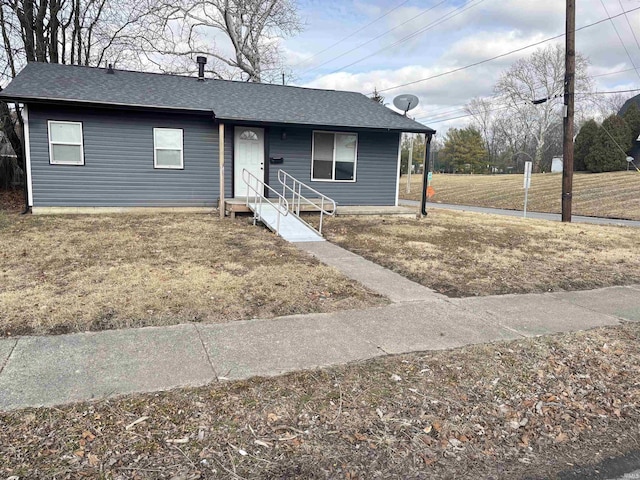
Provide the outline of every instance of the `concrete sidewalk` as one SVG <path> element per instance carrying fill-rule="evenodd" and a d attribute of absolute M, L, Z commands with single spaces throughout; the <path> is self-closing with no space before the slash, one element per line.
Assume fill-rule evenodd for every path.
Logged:
<path fill-rule="evenodd" d="M 0 411 L 32 406 L 46 406 L 137 392 L 159 391 L 180 386 L 196 386 L 223 379 L 240 379 L 258 375 L 275 375 L 294 370 L 307 369 L 373 358 L 380 355 L 452 348 L 466 345 L 617 324 L 622 320 L 640 321 L 640 287 L 614 287 L 597 291 L 455 299 L 429 298 L 401 302 L 382 307 L 325 314 L 298 315 L 264 320 L 255 320 L 213 325 L 195 324 L 41 337 L 26 337 L 0 340 Z"/>

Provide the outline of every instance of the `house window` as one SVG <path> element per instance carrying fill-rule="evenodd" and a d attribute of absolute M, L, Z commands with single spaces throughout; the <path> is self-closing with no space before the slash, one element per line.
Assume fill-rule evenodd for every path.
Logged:
<path fill-rule="evenodd" d="M 161 169 L 183 169 L 183 129 L 159 128 L 154 128 L 154 168 Z"/>
<path fill-rule="evenodd" d="M 242 140 L 246 140 L 257 141 L 259 140 L 258 136 L 255 132 L 250 130 L 246 130 L 241 133 L 240 138 Z"/>
<path fill-rule="evenodd" d="M 327 132 L 316 131 L 313 132 L 312 153 L 312 181 L 355 182 L 357 151 L 357 134 L 353 133 Z"/>
<path fill-rule="evenodd" d="M 48 121 L 50 164 L 63 165 L 84 165 L 83 139 L 82 126 L 82 122 L 58 121 Z"/>

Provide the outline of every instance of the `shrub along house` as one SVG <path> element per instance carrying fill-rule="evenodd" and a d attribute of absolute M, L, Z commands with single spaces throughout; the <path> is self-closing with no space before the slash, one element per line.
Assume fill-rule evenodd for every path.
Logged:
<path fill-rule="evenodd" d="M 277 173 L 280 168 L 343 205 L 397 205 L 399 178 L 399 149 L 401 132 L 433 134 L 433 130 L 377 103 L 359 93 L 208 79 L 97 68 L 30 62 L 0 95 L 3 100 L 24 104 L 28 203 L 35 213 L 60 211 L 59 207 L 92 207 L 214 207 L 220 198 L 242 197 L 248 195 L 241 173 L 246 169 L 269 184 L 277 185 Z"/>

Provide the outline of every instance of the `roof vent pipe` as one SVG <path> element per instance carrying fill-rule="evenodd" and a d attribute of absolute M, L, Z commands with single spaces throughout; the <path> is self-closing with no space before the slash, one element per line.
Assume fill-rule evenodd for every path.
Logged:
<path fill-rule="evenodd" d="M 204 69 L 207 62 L 207 58 L 203 56 L 197 56 L 196 60 L 198 64 L 198 80 L 200 81 L 204 81 Z"/>
<path fill-rule="evenodd" d="M 109 64 L 108 65 L 107 73 L 109 74 L 113 74 L 115 73 L 113 67 L 113 66 L 111 63 Z"/>

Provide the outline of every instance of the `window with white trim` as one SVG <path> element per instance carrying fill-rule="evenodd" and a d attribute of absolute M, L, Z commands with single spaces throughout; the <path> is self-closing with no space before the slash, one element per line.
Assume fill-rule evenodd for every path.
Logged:
<path fill-rule="evenodd" d="M 153 128 L 154 138 L 154 168 L 161 169 L 183 169 L 183 129 L 161 128 Z"/>
<path fill-rule="evenodd" d="M 60 121 L 49 120 L 48 125 L 50 164 L 61 165 L 84 165 L 83 137 L 82 126 L 82 122 Z"/>
<path fill-rule="evenodd" d="M 357 134 L 352 133 L 314 131 L 312 145 L 312 173 L 311 180 L 316 181 L 355 182 L 357 155 Z"/>

